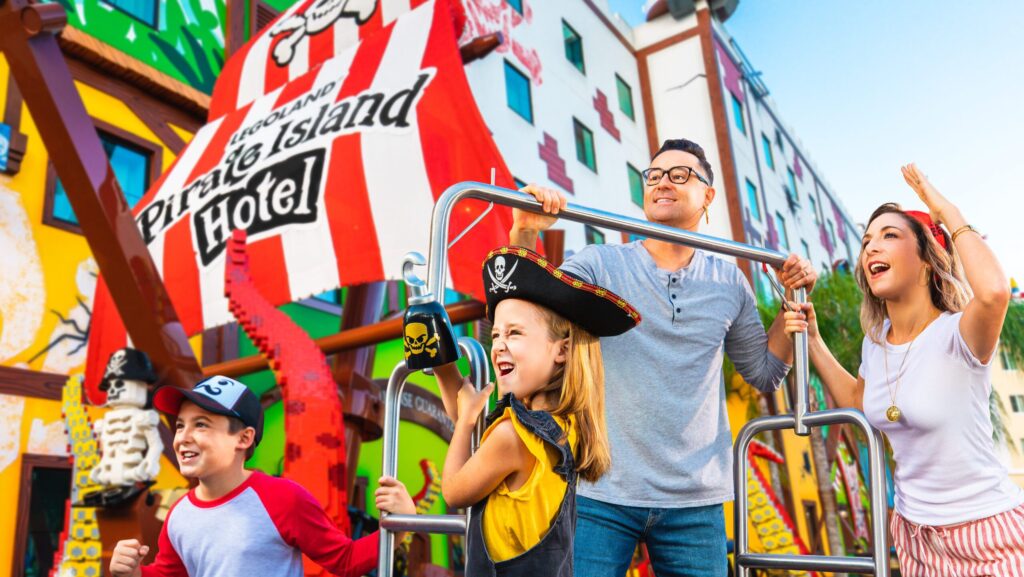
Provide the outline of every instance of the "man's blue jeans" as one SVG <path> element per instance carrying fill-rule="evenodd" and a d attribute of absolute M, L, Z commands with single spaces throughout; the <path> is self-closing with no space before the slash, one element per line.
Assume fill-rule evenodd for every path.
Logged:
<path fill-rule="evenodd" d="M 574 548 L 575 577 L 624 577 L 638 542 L 645 542 L 656 577 L 724 577 L 727 573 L 726 535 L 723 509 L 722 505 L 687 508 L 654 508 L 622 506 L 577 496 L 577 509 L 578 515 Z"/>

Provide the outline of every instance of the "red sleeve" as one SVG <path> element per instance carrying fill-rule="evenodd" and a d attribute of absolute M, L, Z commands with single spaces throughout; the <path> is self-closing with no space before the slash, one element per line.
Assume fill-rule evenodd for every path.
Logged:
<path fill-rule="evenodd" d="M 322 507 L 308 491 L 292 481 L 265 476 L 253 486 L 283 539 L 328 571 L 341 577 L 359 577 L 377 568 L 379 541 L 377 532 L 354 541 L 335 526 Z"/>
<path fill-rule="evenodd" d="M 141 567 L 142 577 L 189 577 L 186 568 L 172 544 L 168 535 L 168 525 L 177 503 L 170 509 L 162 527 L 158 540 L 156 558 L 152 564 Z"/>

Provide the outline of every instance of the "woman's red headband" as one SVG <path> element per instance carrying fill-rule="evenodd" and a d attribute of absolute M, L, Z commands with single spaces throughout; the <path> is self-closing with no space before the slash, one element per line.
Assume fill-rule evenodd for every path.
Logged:
<path fill-rule="evenodd" d="M 934 238 L 943 249 L 947 249 L 947 243 L 946 238 L 942 230 L 931 218 L 929 214 L 924 212 L 910 210 L 912 211 L 904 211 L 905 214 L 913 218 L 925 226 L 925 228 L 929 230 Z"/>

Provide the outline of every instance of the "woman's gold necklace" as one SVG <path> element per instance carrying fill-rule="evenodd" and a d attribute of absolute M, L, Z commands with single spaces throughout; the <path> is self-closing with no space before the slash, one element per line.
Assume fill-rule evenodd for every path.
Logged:
<path fill-rule="evenodd" d="M 917 337 L 921 334 L 919 333 L 910 342 L 902 360 L 896 376 L 896 385 L 894 390 L 891 383 L 887 364 L 889 344 L 887 337 L 885 341 L 884 351 L 884 363 L 886 382 L 890 394 L 891 404 L 885 413 L 887 419 L 891 422 L 896 422 L 900 419 L 902 414 L 896 403 L 896 397 L 901 381 L 904 366 L 910 351 Z"/>

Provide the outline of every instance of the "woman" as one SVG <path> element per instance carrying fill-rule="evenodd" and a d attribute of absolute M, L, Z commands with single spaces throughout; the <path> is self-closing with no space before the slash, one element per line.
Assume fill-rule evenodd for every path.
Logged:
<path fill-rule="evenodd" d="M 834 358 L 818 333 L 812 305 L 805 305 L 802 312 L 787 313 L 787 333 L 808 331 L 810 359 L 838 405 L 862 410 L 871 424 L 887 435 L 895 458 L 895 509 L 890 526 L 903 574 L 957 576 L 992 575 L 1024 575 L 1024 492 L 1013 483 L 995 455 L 989 411 L 990 382 L 989 371 L 1009 301 L 1009 284 L 994 254 L 974 228 L 968 225 L 958 208 L 940 194 L 914 164 L 902 168 L 904 178 L 931 212 L 904 211 L 896 204 L 881 205 L 870 218 L 854 274 L 864 295 L 860 317 L 865 334 L 858 377 L 849 374 Z"/>

